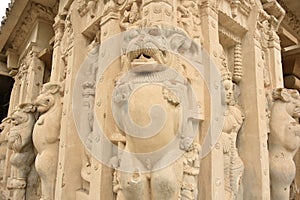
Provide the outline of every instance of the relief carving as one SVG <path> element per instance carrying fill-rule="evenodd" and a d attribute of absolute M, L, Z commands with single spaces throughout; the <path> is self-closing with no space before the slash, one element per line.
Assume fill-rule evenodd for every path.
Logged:
<path fill-rule="evenodd" d="M 71 19 L 71 12 L 66 15 L 66 18 L 64 22 L 65 23 L 64 25 L 65 29 L 64 30 L 64 34 L 62 38 L 61 51 L 61 57 L 63 61 L 65 66 L 65 70 L 62 78 L 60 79 L 64 80 L 66 75 L 66 69 L 68 65 L 68 59 L 70 55 L 71 57 L 71 50 L 73 47 L 74 36 L 72 24 Z"/>
<path fill-rule="evenodd" d="M 7 148 L 8 137 L 9 133 L 11 124 L 11 118 L 9 117 L 5 117 L 7 118 L 3 119 L 1 124 L 0 125 L 0 179 L 3 178 L 3 174 L 5 165 L 5 163 Z"/>
<path fill-rule="evenodd" d="M 235 83 L 239 83 L 241 80 L 243 75 L 242 64 L 242 48 L 240 43 L 239 43 L 235 45 L 234 50 L 234 65 L 233 74 L 232 78 Z"/>
<path fill-rule="evenodd" d="M 13 48 L 16 50 L 18 50 L 24 42 L 25 41 L 31 26 L 33 26 L 33 24 L 37 18 L 40 18 L 46 21 L 51 22 L 53 21 L 55 15 L 52 9 L 48 7 L 46 7 L 38 3 L 36 3 L 32 2 L 30 6 L 30 12 L 27 12 L 23 19 L 21 24 L 18 28 L 18 29 L 13 36 L 12 43 Z"/>
<path fill-rule="evenodd" d="M 124 77 L 117 83 L 114 102 L 115 104 L 115 112 L 117 123 L 125 132 L 126 138 L 125 150 L 134 153 L 145 153 L 154 152 L 167 144 L 176 137 L 176 133 L 179 131 L 182 138 L 180 141 L 185 144 L 177 146 L 185 151 L 181 163 L 174 163 L 169 166 L 159 170 L 154 170 L 170 157 L 174 150 L 166 151 L 158 157 L 153 155 L 146 158 L 133 154 L 125 154 L 120 157 L 120 169 L 135 169 L 134 173 L 120 172 L 115 179 L 120 181 L 120 187 L 115 187 L 115 191 L 122 192 L 116 196 L 121 196 L 125 199 L 173 199 L 179 197 L 182 199 L 197 199 L 197 175 L 199 174 L 200 162 L 200 148 L 198 144 L 193 144 L 193 138 L 189 139 L 189 135 L 193 130 L 193 120 L 197 120 L 192 117 L 187 119 L 187 115 L 191 115 L 191 113 L 185 113 L 183 122 L 180 122 L 180 107 L 188 107 L 186 100 L 189 92 L 186 85 L 186 81 L 177 77 L 172 70 L 163 68 L 157 68 L 149 72 L 147 68 L 143 67 L 134 72 L 130 73 L 129 77 Z M 144 115 L 140 111 L 149 109 L 149 105 L 160 104 L 165 108 L 167 113 L 162 112 L 157 108 L 155 118 L 151 113 L 152 123 L 144 128 L 133 123 L 128 116 L 127 106 L 133 108 L 131 116 L 136 120 L 140 118 L 139 122 L 144 124 L 146 119 L 140 117 Z M 152 131 L 156 132 L 158 127 L 163 127 L 161 131 L 155 136 L 148 138 Z M 129 95 L 134 89 L 138 89 L 131 98 L 131 102 L 128 102 Z M 135 138 L 138 136 L 146 137 L 146 139 Z M 150 174 L 142 172 L 146 170 L 151 171 Z M 152 83 L 148 86 L 141 86 L 146 83 Z M 142 99 L 148 99 L 148 103 Z M 144 70 L 149 73 L 143 73 Z"/>
<path fill-rule="evenodd" d="M 99 0 L 78 0 L 79 7 L 77 8 L 79 9 L 77 9 L 81 17 L 85 16 L 88 13 L 90 17 L 90 18 L 94 18 L 96 14 L 96 8 L 98 1 Z"/>
<path fill-rule="evenodd" d="M 203 39 L 201 27 L 201 20 L 200 11 L 197 0 L 180 0 L 179 7 L 178 5 L 177 12 L 177 20 L 178 26 L 184 29 L 189 35 L 191 37 L 196 40 L 199 44 L 203 44 Z"/>
<path fill-rule="evenodd" d="M 198 177 L 200 170 L 200 164 L 201 146 L 197 143 L 193 143 L 191 144 L 192 141 L 188 141 L 192 139 L 188 138 L 187 141 L 183 141 L 186 144 L 182 147 L 186 152 L 184 153 L 183 160 L 183 174 L 180 198 L 180 200 L 197 200 L 198 196 Z"/>
<path fill-rule="evenodd" d="M 125 9 L 122 15 L 120 23 L 120 27 L 124 30 L 128 30 L 130 28 L 137 28 L 141 25 L 141 21 L 140 6 L 139 6 L 137 1 L 133 1 L 132 3 L 125 7 Z"/>
<path fill-rule="evenodd" d="M 16 111 L 12 113 L 11 120 L 11 126 L 8 137 L 8 148 L 12 150 L 12 154 L 10 158 L 11 168 L 11 174 L 8 181 L 7 187 L 9 190 L 13 190 L 13 200 L 25 200 L 27 181 L 28 176 L 31 170 L 31 166 L 33 163 L 35 156 L 33 148 L 32 138 L 32 134 L 33 128 L 35 121 L 35 109 L 34 105 L 30 104 L 22 104 L 18 106 Z"/>
<path fill-rule="evenodd" d="M 165 25 L 170 28 L 170 25 L 175 25 L 174 22 L 173 10 L 175 10 L 173 0 L 165 0 L 161 1 L 151 0 L 145 0 L 143 3 L 142 8 L 142 12 L 143 20 L 142 24 L 147 27 L 149 27 L 157 25 Z"/>
<path fill-rule="evenodd" d="M 127 71 L 131 69 L 136 66 L 140 65 L 144 63 L 161 64 L 170 64 L 171 60 L 171 54 L 166 50 L 170 49 L 167 38 L 165 36 L 163 30 L 158 27 L 148 29 L 136 30 L 129 31 L 125 37 L 124 54 L 122 58 L 122 67 L 123 71 Z"/>
<path fill-rule="evenodd" d="M 296 167 L 293 159 L 300 146 L 300 128 L 299 123 L 300 111 L 300 107 L 299 92 L 296 90 L 282 88 L 278 88 L 273 91 L 273 96 L 274 102 L 271 110 L 270 125 L 270 132 L 268 140 L 269 146 L 270 177 L 271 185 L 271 196 L 272 200 L 288 200 L 290 193 L 290 187 L 295 177 L 296 171 Z"/>
<path fill-rule="evenodd" d="M 36 169 L 41 179 L 41 183 L 42 195 L 41 200 L 54 200 L 54 194 L 56 175 L 58 160 L 59 137 L 60 131 L 60 124 L 62 108 L 62 103 L 61 98 L 63 93 L 61 84 L 55 83 L 50 83 L 43 84 L 43 88 L 40 94 L 37 98 L 35 102 L 36 108 L 37 106 L 37 111 L 41 114 L 34 127 L 33 136 L 33 142 L 38 154 L 37 155 L 35 162 Z"/>
<path fill-rule="evenodd" d="M 243 162 L 240 157 L 238 152 L 237 141 L 238 134 L 241 127 L 244 121 L 244 114 L 240 106 L 237 104 L 235 94 L 238 86 L 233 84 L 231 74 L 227 67 L 227 63 L 224 51 L 222 51 L 221 54 L 222 70 L 223 84 L 225 92 L 224 97 L 227 108 L 225 112 L 225 118 L 223 127 L 221 135 L 221 140 L 223 144 L 224 173 L 225 185 L 225 199 L 234 200 L 243 198 L 242 189 L 242 179 L 244 171 L 244 166 Z"/>
<path fill-rule="evenodd" d="M 87 81 L 82 85 L 83 89 L 83 109 L 82 116 L 81 131 L 85 133 L 84 136 L 85 134 L 84 142 L 86 147 L 89 151 L 92 147 L 92 144 L 95 138 L 93 132 L 93 127 L 94 117 L 93 112 L 95 93 L 95 86 L 94 82 Z M 89 191 L 89 187 L 91 172 L 91 154 L 85 149 L 84 148 L 82 155 L 82 163 L 81 176 L 84 182 L 83 183 L 83 188 L 82 188 L 87 194 Z"/>
<path fill-rule="evenodd" d="M 124 152 L 116 157 L 111 162 L 114 167 L 113 190 L 116 194 L 117 199 L 128 200 L 140 199 L 144 200 L 153 199 L 198 199 L 198 177 L 200 166 L 200 160 L 201 146 L 194 141 L 193 134 L 199 131 L 198 127 L 200 120 L 200 111 L 198 105 L 194 101 L 188 81 L 179 69 L 179 73 L 172 68 L 178 69 L 178 62 L 174 62 L 174 57 L 167 51 L 170 49 L 168 41 L 178 49 L 185 53 L 189 50 L 190 44 L 185 48 L 181 46 L 184 41 L 173 38 L 181 34 L 168 31 L 166 35 L 159 27 L 143 30 L 140 38 L 137 31 L 129 35 L 125 44 L 126 48 L 122 67 L 126 73 L 120 76 L 117 80 L 113 95 L 113 114 L 118 127 L 125 138 Z M 164 165 L 176 152 L 181 152 L 182 156 L 175 162 Z M 171 142 L 175 141 L 173 148 L 162 148 Z M 171 67 L 166 67 L 165 64 L 175 64 Z M 149 115 L 143 112 L 149 110 Z M 161 148 L 165 151 L 160 154 Z"/>

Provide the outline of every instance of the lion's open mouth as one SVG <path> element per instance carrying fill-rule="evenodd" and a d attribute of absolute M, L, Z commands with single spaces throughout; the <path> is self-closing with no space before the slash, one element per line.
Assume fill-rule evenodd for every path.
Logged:
<path fill-rule="evenodd" d="M 166 57 L 166 53 L 163 51 L 156 48 L 142 48 L 144 49 L 139 49 L 133 50 L 127 53 L 128 59 L 131 64 L 131 67 L 134 67 L 146 64 L 161 64 L 165 63 Z"/>

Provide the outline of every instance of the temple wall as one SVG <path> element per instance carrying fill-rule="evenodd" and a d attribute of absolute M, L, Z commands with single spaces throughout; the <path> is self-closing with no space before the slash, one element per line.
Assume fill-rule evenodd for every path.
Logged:
<path fill-rule="evenodd" d="M 7 118 L 2 121 L 0 138 L 4 145 L 0 152 L 0 192 L 4 199 L 23 200 L 134 200 L 162 199 L 199 200 L 253 200 L 286 200 L 299 198 L 299 162 L 300 130 L 299 126 L 300 98 L 297 90 L 288 89 L 285 80 L 287 76 L 297 76 L 295 56 L 283 54 L 283 41 L 287 43 L 287 37 L 281 25 L 286 23 L 284 7 L 276 1 L 256 0 L 87 0 L 29 1 L 25 4 L 18 1 L 8 9 L 11 14 L 3 23 L 3 31 L 9 32 L 10 36 L 0 35 L 1 54 L 5 54 L 7 70 L 15 82 L 12 90 Z M 18 19 L 13 19 L 13 13 L 21 13 Z M 285 63 L 292 66 L 286 72 Z"/>

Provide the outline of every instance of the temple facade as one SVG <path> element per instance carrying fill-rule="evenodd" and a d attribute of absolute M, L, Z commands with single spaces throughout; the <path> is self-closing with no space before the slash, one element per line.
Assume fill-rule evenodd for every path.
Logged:
<path fill-rule="evenodd" d="M 300 3 L 292 0 L 11 0 L 0 27 L 0 166 L 0 199 L 21 200 L 295 200 L 300 199 L 300 126 L 299 122 L 300 112 Z"/>

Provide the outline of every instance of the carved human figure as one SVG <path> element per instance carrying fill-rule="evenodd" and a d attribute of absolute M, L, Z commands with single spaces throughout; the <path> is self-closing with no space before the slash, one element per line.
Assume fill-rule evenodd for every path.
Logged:
<path fill-rule="evenodd" d="M 61 70 L 60 73 L 60 79 L 58 80 L 62 81 L 65 80 L 66 76 L 69 59 L 72 53 L 71 52 L 73 45 L 74 38 L 74 34 L 71 17 L 72 13 L 68 13 L 66 16 L 66 18 L 64 21 L 64 33 L 61 40 L 60 53 L 61 51 L 61 57 L 63 61 L 64 65 Z"/>
<path fill-rule="evenodd" d="M 220 56 L 221 70 L 223 82 L 224 90 L 224 97 L 223 102 L 227 107 L 225 112 L 224 123 L 221 135 L 221 140 L 223 148 L 224 169 L 225 189 L 225 200 L 234 200 L 239 199 L 243 196 L 242 191 L 242 187 L 241 182 L 244 170 L 244 166 L 243 162 L 239 156 L 237 146 L 237 139 L 238 133 L 243 123 L 244 119 L 244 115 L 241 109 L 237 104 L 234 89 L 234 85 L 232 81 L 232 75 L 228 68 L 227 59 L 225 52 L 222 46 L 220 44 Z"/>
<path fill-rule="evenodd" d="M 140 14 L 139 7 L 136 1 L 134 0 L 129 7 L 129 8 L 124 11 L 124 14 L 122 18 L 120 23 L 120 27 L 124 29 L 124 30 L 128 30 L 130 28 L 137 28 L 138 25 L 140 25 Z"/>
<path fill-rule="evenodd" d="M 268 140 L 269 146 L 270 177 L 271 185 L 271 200 L 288 200 L 290 193 L 290 187 L 295 177 L 296 171 L 296 167 L 293 159 L 300 145 L 300 127 L 299 123 L 300 111 L 300 101 L 299 92 L 296 90 L 282 88 L 278 88 L 273 91 L 273 97 L 274 101 L 273 105 L 271 109 L 270 126 L 270 132 Z"/>
<path fill-rule="evenodd" d="M 83 99 L 82 111 L 80 128 L 82 133 L 84 133 L 85 139 L 84 137 L 85 148 L 82 153 L 82 163 L 81 176 L 83 180 L 83 189 L 86 193 L 87 192 L 89 191 L 89 186 L 91 171 L 91 156 L 89 152 L 86 149 L 91 150 L 93 141 L 94 140 L 93 127 L 94 118 L 93 114 L 93 110 L 95 94 L 94 82 L 88 81 L 87 81 L 83 83 L 82 88 L 83 86 L 83 91 L 82 95 Z"/>
<path fill-rule="evenodd" d="M 8 148 L 12 150 L 12 154 L 10 158 L 11 168 L 11 174 L 7 186 L 8 189 L 13 190 L 13 200 L 20 200 L 25 199 L 27 180 L 29 174 L 31 170 L 31 166 L 34 160 L 35 156 L 33 148 L 32 139 L 32 132 L 35 121 L 35 115 L 34 117 L 35 107 L 31 104 L 20 104 L 17 109 L 12 115 L 11 120 L 11 126 L 8 137 Z"/>
<path fill-rule="evenodd" d="M 183 149 L 186 151 L 183 156 L 183 174 L 181 190 L 181 200 L 196 200 L 198 196 L 198 177 L 200 170 L 200 164 L 201 146 L 197 143 L 193 143 L 193 139 L 191 138 L 184 139 L 189 141 L 183 141 Z"/>
<path fill-rule="evenodd" d="M 235 200 L 241 195 L 241 182 L 244 170 L 244 166 L 243 162 L 239 156 L 237 146 L 237 139 L 238 133 L 243 123 L 244 115 L 241 109 L 235 102 L 233 92 L 233 84 L 231 80 L 223 80 L 225 92 L 225 101 L 227 105 L 227 108 L 225 112 L 225 118 L 224 125 L 222 131 L 221 138 L 223 145 L 224 170 L 225 186 L 225 191 L 226 199 Z"/>
<path fill-rule="evenodd" d="M 178 25 L 184 29 L 191 37 L 197 40 L 201 45 L 203 42 L 203 38 L 201 30 L 201 21 L 199 8 L 197 2 L 197 0 L 181 0 L 179 5 L 177 9 L 178 13 Z"/>
<path fill-rule="evenodd" d="M 38 153 L 35 163 L 36 169 L 41 179 L 41 183 L 42 195 L 41 200 L 54 200 L 54 193 L 55 185 L 56 171 L 58 159 L 59 138 L 60 128 L 60 124 L 62 108 L 61 95 L 62 97 L 62 86 L 58 83 L 47 83 L 43 85 L 42 90 L 40 94 L 37 98 L 35 102 L 36 108 L 37 106 L 37 111 L 41 114 L 39 118 L 34 127 L 33 135 L 33 139 L 34 145 Z"/>

